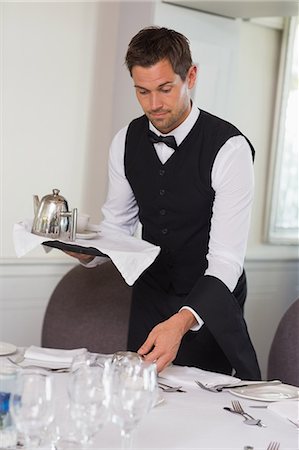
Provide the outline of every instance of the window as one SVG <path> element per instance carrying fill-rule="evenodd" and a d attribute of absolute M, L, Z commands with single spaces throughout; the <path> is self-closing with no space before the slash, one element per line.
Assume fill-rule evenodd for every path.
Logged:
<path fill-rule="evenodd" d="M 299 119 L 298 115 L 299 103 L 299 95 L 298 86 L 299 82 L 298 71 L 298 57 L 299 53 L 298 40 L 298 35 L 299 23 L 297 17 L 289 20 L 286 25 L 285 32 L 285 41 L 281 63 L 282 65 L 280 85 L 278 94 L 277 121 L 276 137 L 274 141 L 274 150 L 275 160 L 270 189 L 270 207 L 267 231 L 268 241 L 272 243 L 283 244 L 299 244 L 299 215 L 298 200 L 299 196 L 298 181 L 299 172 L 298 168 L 299 162 L 298 127 Z"/>

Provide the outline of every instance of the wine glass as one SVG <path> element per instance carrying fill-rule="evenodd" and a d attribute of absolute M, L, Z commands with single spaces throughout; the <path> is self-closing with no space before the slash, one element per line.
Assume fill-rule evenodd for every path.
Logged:
<path fill-rule="evenodd" d="M 54 419 L 54 408 L 53 383 L 51 375 L 47 372 L 37 369 L 32 370 L 28 369 L 23 369 L 17 373 L 15 388 L 11 394 L 10 399 L 10 411 L 17 430 L 24 435 L 25 443 L 25 448 L 31 449 L 39 446 L 41 442 L 44 433 Z"/>
<path fill-rule="evenodd" d="M 85 360 L 78 362 L 74 362 L 70 375 L 70 379 L 68 391 L 70 402 L 70 415 L 74 424 L 77 429 L 79 442 L 84 445 L 84 448 L 92 444 L 93 437 L 103 426 L 109 420 L 110 390 L 110 366 L 111 358 L 106 357 L 99 355 L 86 354 Z"/>
<path fill-rule="evenodd" d="M 112 400 L 111 405 L 112 421 L 120 427 L 121 431 L 122 449 L 132 449 L 132 433 L 138 424 L 150 410 L 153 406 L 157 398 L 157 378 L 156 365 L 134 358 L 130 360 L 126 358 L 114 361 L 113 365 L 112 380 Z"/>
<path fill-rule="evenodd" d="M 122 364 L 126 363 L 124 361 L 125 359 L 129 365 L 131 362 L 135 362 L 137 363 L 143 361 L 142 356 L 140 356 L 137 352 L 127 351 L 117 351 L 119 352 L 115 352 L 112 357 L 112 364 L 122 361 Z"/>
<path fill-rule="evenodd" d="M 109 365 L 111 361 L 111 357 L 110 355 L 94 353 L 88 352 L 87 350 L 74 357 L 74 358 L 71 365 L 71 370 L 70 368 L 71 373 L 74 373 L 78 368 L 83 366 L 94 367 L 98 366 L 104 368 L 107 363 L 109 367 Z M 108 367 L 105 368 L 108 370 Z"/>

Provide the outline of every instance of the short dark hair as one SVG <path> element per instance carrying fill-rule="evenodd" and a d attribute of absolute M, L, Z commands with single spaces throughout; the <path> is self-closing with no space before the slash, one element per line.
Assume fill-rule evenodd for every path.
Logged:
<path fill-rule="evenodd" d="M 183 81 L 186 79 L 187 73 L 192 64 L 192 58 L 188 39 L 180 33 L 164 27 L 156 27 L 152 26 L 140 30 L 132 39 L 129 44 L 125 60 L 126 65 L 132 76 L 132 68 L 137 65 L 144 67 L 149 67 L 164 59 L 168 59 L 175 73 L 179 75 Z"/>

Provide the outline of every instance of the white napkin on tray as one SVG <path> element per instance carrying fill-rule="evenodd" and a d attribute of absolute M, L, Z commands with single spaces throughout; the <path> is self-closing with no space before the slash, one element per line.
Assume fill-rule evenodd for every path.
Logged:
<path fill-rule="evenodd" d="M 73 359 L 77 356 L 86 352 L 87 350 L 84 348 L 73 349 L 69 350 L 61 349 L 45 348 L 32 345 L 26 349 L 24 353 L 24 357 L 23 361 L 18 364 L 25 367 L 32 364 L 37 365 L 41 367 L 52 368 L 68 368 L 71 366 Z"/>
<path fill-rule="evenodd" d="M 299 425 L 299 400 L 296 400 L 290 399 L 288 400 L 280 401 L 269 404 L 268 409 L 276 413 L 282 417 L 290 420 L 297 424 L 298 427 Z"/>
<path fill-rule="evenodd" d="M 199 381 L 208 387 L 212 387 L 217 384 L 235 384 L 240 382 L 240 379 L 229 375 L 212 372 L 193 367 L 172 365 L 162 371 L 159 375 L 160 377 L 168 380 L 174 383 L 182 385 L 184 387 L 196 387 L 195 379 Z"/>
<path fill-rule="evenodd" d="M 77 238 L 74 244 L 84 247 L 93 247 L 108 255 L 123 277 L 128 285 L 132 285 L 145 269 L 153 263 L 161 248 L 141 239 L 119 233 L 112 233 L 106 234 L 100 233 L 96 238 L 86 240 Z M 51 239 L 36 235 L 31 233 L 32 221 L 28 220 L 24 220 L 14 225 L 13 232 L 13 238 L 15 250 L 18 257 L 21 257 L 36 247 L 44 242 L 58 240 L 56 239 Z M 60 241 L 69 244 L 73 242 L 66 241 Z"/>

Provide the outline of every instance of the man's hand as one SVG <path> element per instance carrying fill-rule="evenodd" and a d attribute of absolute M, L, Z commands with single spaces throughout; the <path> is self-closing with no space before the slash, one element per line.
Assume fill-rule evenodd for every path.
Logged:
<path fill-rule="evenodd" d="M 175 314 L 165 321 L 160 323 L 152 329 L 143 345 L 139 348 L 138 353 L 143 356 L 146 361 L 152 362 L 156 362 L 158 374 L 175 359 L 183 336 L 196 322 L 196 321 L 192 313 L 188 310 L 184 309 Z"/>
<path fill-rule="evenodd" d="M 75 252 L 65 251 L 64 251 L 66 254 L 79 260 L 79 262 L 83 264 L 87 264 L 91 262 L 94 258 L 94 257 L 89 255 Z"/>

